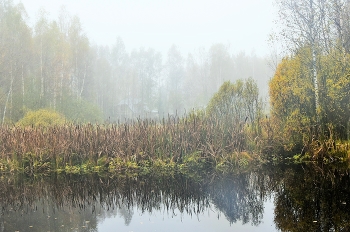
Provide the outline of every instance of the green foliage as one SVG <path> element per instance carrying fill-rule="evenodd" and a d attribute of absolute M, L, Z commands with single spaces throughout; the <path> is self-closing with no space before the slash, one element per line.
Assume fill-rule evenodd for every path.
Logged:
<path fill-rule="evenodd" d="M 216 160 L 216 166 L 215 168 L 217 172 L 224 174 L 238 172 L 252 167 L 254 162 L 254 160 L 251 155 L 250 155 L 246 152 L 234 152 L 234 153 L 223 156 Z"/>
<path fill-rule="evenodd" d="M 284 121 L 291 115 L 293 111 L 298 110 L 302 115 L 306 115 L 315 121 L 315 106 L 314 93 L 311 74 L 307 65 L 303 59 L 303 54 L 299 54 L 292 58 L 285 58 L 278 66 L 274 76 L 269 84 L 270 92 L 271 114 Z"/>
<path fill-rule="evenodd" d="M 342 139 L 347 139 L 348 135 L 348 125 L 350 118 L 350 54 L 343 54 L 336 50 L 335 50 L 330 53 L 332 54 L 320 57 L 320 61 L 322 68 L 319 73 L 320 77 L 320 98 L 322 106 L 321 110 L 322 120 L 325 125 L 331 123 L 334 127 L 337 136 Z"/>
<path fill-rule="evenodd" d="M 208 105 L 207 109 L 207 113 L 209 117 L 216 118 L 231 117 L 233 116 L 238 118 L 239 121 L 240 117 L 240 111 L 235 111 L 235 107 L 240 108 L 242 107 L 242 100 L 240 97 L 242 90 L 243 85 L 242 81 L 238 81 L 234 84 L 232 84 L 228 81 L 223 83 L 218 92 L 213 96 Z"/>
<path fill-rule="evenodd" d="M 187 117 L 186 117 L 182 119 L 182 122 L 189 123 L 193 123 L 204 118 L 205 116 L 205 110 L 201 109 L 194 109 L 188 113 Z"/>
<path fill-rule="evenodd" d="M 271 115 L 272 123 L 275 124 L 274 133 L 277 134 L 281 141 L 284 151 L 295 152 L 299 152 L 311 141 L 316 130 L 312 130 L 312 125 L 316 124 L 315 98 L 313 86 L 312 74 L 305 59 L 310 51 L 306 49 L 300 51 L 297 55 L 291 58 L 284 58 L 277 68 L 274 76 L 269 83 L 270 93 Z"/>
<path fill-rule="evenodd" d="M 255 124 L 260 116 L 261 116 L 262 104 L 259 98 L 259 93 L 257 85 L 255 81 L 251 78 L 245 80 L 239 80 L 232 84 L 228 81 L 222 84 L 219 90 L 213 97 L 210 101 L 206 110 L 207 115 L 209 118 L 216 119 L 220 120 L 222 122 L 237 125 L 249 119 L 255 130 Z"/>
<path fill-rule="evenodd" d="M 102 122 L 102 113 L 100 109 L 95 105 L 82 99 L 78 99 L 72 96 L 67 96 L 62 99 L 62 103 L 58 105 L 58 111 L 65 115 L 65 117 L 71 121 L 78 123 L 82 123 L 86 122 L 97 123 Z"/>
<path fill-rule="evenodd" d="M 206 118 L 215 125 L 217 130 L 220 130 L 223 135 L 222 139 L 226 142 L 235 141 L 232 145 L 238 151 L 242 151 L 248 149 L 251 151 L 256 148 L 255 143 L 256 143 L 255 139 L 261 134 L 260 120 L 262 116 L 262 102 L 259 96 L 259 91 L 256 82 L 251 78 L 244 80 L 238 80 L 234 83 L 226 82 L 221 86 L 219 90 L 210 101 L 206 110 Z"/>
<path fill-rule="evenodd" d="M 38 126 L 42 126 L 47 127 L 45 126 L 63 125 L 66 121 L 65 117 L 57 112 L 53 110 L 49 109 L 40 109 L 36 111 L 31 111 L 27 112 L 23 118 L 17 122 L 17 125 L 24 126 L 33 126 L 37 127 Z"/>
<path fill-rule="evenodd" d="M 193 153 L 185 156 L 185 157 L 183 161 L 183 164 L 181 164 L 180 169 L 181 172 L 185 173 L 190 172 L 194 172 L 202 170 L 204 170 L 208 164 L 207 160 L 203 157 L 202 158 L 201 152 L 195 152 Z"/>

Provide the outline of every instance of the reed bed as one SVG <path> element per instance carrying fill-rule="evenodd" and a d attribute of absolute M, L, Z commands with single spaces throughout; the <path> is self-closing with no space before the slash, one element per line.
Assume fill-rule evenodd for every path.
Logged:
<path fill-rule="evenodd" d="M 68 172 L 79 172 L 83 168 L 96 171 L 103 170 L 117 170 L 122 166 L 126 168 L 132 168 L 133 164 L 152 163 L 157 160 L 161 160 L 170 163 L 182 164 L 186 161 L 192 161 L 218 164 L 228 157 L 235 158 L 246 149 L 246 139 L 242 124 L 235 124 L 231 127 L 220 123 L 220 121 L 197 116 L 184 118 L 170 117 L 158 121 L 146 119 L 140 119 L 121 124 L 97 125 L 90 124 L 80 125 L 69 124 L 61 126 L 41 127 L 0 126 L 0 171 L 7 172 L 22 170 L 28 173 L 45 172 L 64 170 Z M 244 154 L 245 159 L 250 159 L 250 155 Z M 239 163 L 237 158 L 234 162 Z"/>

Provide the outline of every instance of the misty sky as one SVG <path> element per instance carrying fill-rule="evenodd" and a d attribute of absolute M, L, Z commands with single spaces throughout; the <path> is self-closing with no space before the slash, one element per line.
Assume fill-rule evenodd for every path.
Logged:
<path fill-rule="evenodd" d="M 49 0 L 21 0 L 27 11 L 31 25 L 35 23 L 40 8 L 44 8 L 49 13 L 50 19 L 57 19 L 60 8 L 64 5 L 71 15 L 77 15 L 81 20 L 83 28 L 91 42 L 100 45 L 113 45 L 118 35 L 124 40 L 128 52 L 142 46 L 146 48 L 150 47 L 165 54 L 172 44 L 176 44 L 185 55 L 195 49 L 201 47 L 209 48 L 212 44 L 217 43 L 229 44 L 233 53 L 244 51 L 249 54 L 253 52 L 262 56 L 270 53 L 267 41 L 268 35 L 272 32 L 274 25 L 273 21 L 276 17 L 275 9 L 271 0 L 142 0 Z M 14 0 L 16 4 L 19 0 Z"/>

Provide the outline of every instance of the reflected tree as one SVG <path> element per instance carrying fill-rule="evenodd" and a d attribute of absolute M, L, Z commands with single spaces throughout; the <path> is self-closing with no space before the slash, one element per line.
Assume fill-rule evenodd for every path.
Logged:
<path fill-rule="evenodd" d="M 131 223 L 135 208 L 144 213 L 150 213 L 158 211 L 173 215 L 178 211 L 182 214 L 198 215 L 213 207 L 223 212 L 230 223 L 235 223 L 239 221 L 257 226 L 261 222 L 263 211 L 263 203 L 266 193 L 259 192 L 267 190 L 258 186 L 265 181 L 252 172 L 233 176 L 226 178 L 195 180 L 180 175 L 170 176 L 162 176 L 154 175 L 134 177 L 119 176 L 101 177 L 96 175 L 86 176 L 62 175 L 46 178 L 28 179 L 24 176 L 0 179 L 0 183 L 3 187 L 0 191 L 0 200 L 2 231 L 26 231 L 30 226 L 32 231 L 65 231 L 69 228 L 78 228 L 77 231 L 97 231 L 98 222 L 109 217 L 114 217 L 118 215 L 124 219 L 126 227 Z"/>
<path fill-rule="evenodd" d="M 278 186 L 275 201 L 275 222 L 277 227 L 283 231 L 348 231 L 350 228 L 350 202 L 350 176 L 347 170 L 333 167 L 319 167 L 312 165 L 307 165 L 302 168 L 288 168 L 282 173 L 283 178 Z"/>
<path fill-rule="evenodd" d="M 211 190 L 210 194 L 213 202 L 216 208 L 223 212 L 225 216 L 230 223 L 236 223 L 240 221 L 245 224 L 250 222 L 252 225 L 257 226 L 261 223 L 263 216 L 264 210 L 263 206 L 265 198 L 265 193 L 259 191 L 260 188 L 256 185 L 262 184 L 257 177 L 258 173 L 244 173 L 238 175 L 231 178 L 221 178 L 216 181 L 211 187 L 210 185 Z"/>

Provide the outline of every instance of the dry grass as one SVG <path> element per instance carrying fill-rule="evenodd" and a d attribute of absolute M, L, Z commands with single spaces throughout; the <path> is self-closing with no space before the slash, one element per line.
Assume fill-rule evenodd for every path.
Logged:
<path fill-rule="evenodd" d="M 30 172 L 62 168 L 67 165 L 74 166 L 88 162 L 95 165 L 107 164 L 114 159 L 137 162 L 148 160 L 169 160 L 181 163 L 185 156 L 195 153 L 204 159 L 213 160 L 234 152 L 242 152 L 245 147 L 245 136 L 241 127 L 227 127 L 214 120 L 209 120 L 202 117 L 194 117 L 181 119 L 171 116 L 158 122 L 151 120 L 138 120 L 123 124 L 99 125 L 88 124 L 84 125 L 70 125 L 46 127 L 13 127 L 5 126 L 0 128 L 0 165 L 1 170 L 6 162 L 9 172 L 17 166 Z"/>

